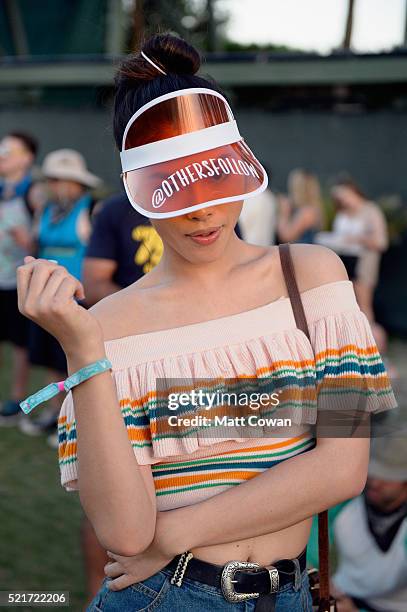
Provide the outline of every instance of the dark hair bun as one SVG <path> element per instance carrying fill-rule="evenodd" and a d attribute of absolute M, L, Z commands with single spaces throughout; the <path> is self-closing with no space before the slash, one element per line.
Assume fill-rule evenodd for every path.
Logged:
<path fill-rule="evenodd" d="M 200 69 L 201 59 L 199 53 L 194 47 L 182 39 L 170 34 L 157 34 L 148 39 L 142 46 L 142 51 L 156 63 L 166 72 L 194 75 Z"/>
<path fill-rule="evenodd" d="M 156 34 L 144 42 L 141 49 L 145 54 L 167 74 L 193 75 L 200 69 L 201 59 L 199 53 L 194 47 L 182 39 L 170 34 Z M 116 78 L 116 84 L 129 79 L 133 81 L 148 81 L 164 75 L 138 53 L 127 56 L 120 66 Z"/>

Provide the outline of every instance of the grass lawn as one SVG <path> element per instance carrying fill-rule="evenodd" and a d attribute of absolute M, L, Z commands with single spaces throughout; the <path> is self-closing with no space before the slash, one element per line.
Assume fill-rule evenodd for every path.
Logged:
<path fill-rule="evenodd" d="M 57 451 L 47 446 L 45 437 L 30 437 L 22 433 L 15 427 L 0 427 L 0 590 L 65 590 L 70 592 L 70 603 L 69 610 L 79 611 L 84 609 L 85 597 L 85 584 L 79 534 L 82 511 L 77 493 L 68 493 L 61 487 L 57 455 Z M 0 368 L 0 399 L 7 397 L 8 389 L 10 352 L 6 349 Z M 29 394 L 43 386 L 43 371 L 36 367 L 31 374 Z M 17 608 L 23 610 L 40 610 L 46 608 L 34 607 Z M 2 606 L 2 610 L 16 610 Z"/>

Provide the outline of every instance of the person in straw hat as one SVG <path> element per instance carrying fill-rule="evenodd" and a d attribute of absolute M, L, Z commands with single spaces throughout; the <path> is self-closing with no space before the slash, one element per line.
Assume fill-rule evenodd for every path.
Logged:
<path fill-rule="evenodd" d="M 86 161 L 80 153 L 71 149 L 61 149 L 49 153 L 43 161 L 42 172 L 45 179 L 49 198 L 40 216 L 36 230 L 37 248 L 38 257 L 42 259 L 54 260 L 67 269 L 79 281 L 82 276 L 82 264 L 91 229 L 90 212 L 92 201 L 90 190 L 100 184 L 101 180 L 87 169 Z M 31 321 L 29 337 L 29 356 L 31 364 L 45 366 L 48 370 L 50 380 L 66 378 L 66 361 L 64 353 L 55 338 Z M 43 415 L 35 421 L 27 417 L 22 418 L 19 424 L 21 430 L 28 435 L 49 434 L 48 442 L 55 447 L 57 426 L 57 419 L 60 403 L 58 399 L 50 401 L 49 411 L 43 411 Z"/>
<path fill-rule="evenodd" d="M 362 495 L 350 501 L 338 515 L 334 524 L 335 541 L 338 553 L 338 568 L 332 579 L 337 590 L 338 612 L 357 610 L 402 612 L 407 609 L 407 444 L 404 438 L 383 437 L 373 440 L 366 487 Z"/>

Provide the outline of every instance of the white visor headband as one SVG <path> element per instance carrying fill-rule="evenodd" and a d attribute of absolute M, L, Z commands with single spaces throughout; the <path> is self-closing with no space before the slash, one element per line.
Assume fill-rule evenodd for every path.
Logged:
<path fill-rule="evenodd" d="M 141 107 L 130 119 L 125 130 L 122 141 L 122 150 L 120 154 L 123 173 L 144 167 L 198 153 L 237 142 L 242 139 L 231 109 L 225 98 L 217 92 L 206 88 L 192 88 L 190 89 L 180 90 L 166 94 L 155 99 Z M 143 113 L 154 106 L 172 98 L 193 94 L 207 94 L 221 99 L 227 109 L 230 121 L 205 128 L 129 149 L 125 149 L 126 137 L 135 120 Z"/>

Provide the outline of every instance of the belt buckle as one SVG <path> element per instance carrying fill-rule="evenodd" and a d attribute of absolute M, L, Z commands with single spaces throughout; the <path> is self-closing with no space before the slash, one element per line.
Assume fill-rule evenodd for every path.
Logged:
<path fill-rule="evenodd" d="M 279 575 L 278 571 L 276 567 L 271 565 L 266 568 L 269 573 L 271 585 L 271 589 L 270 593 L 273 593 L 278 592 L 279 588 Z"/>
<path fill-rule="evenodd" d="M 244 601 L 253 598 L 259 597 L 259 593 L 239 593 L 235 592 L 233 584 L 237 582 L 234 578 L 235 572 L 239 570 L 259 569 L 260 565 L 254 562 L 228 561 L 224 566 L 221 577 L 221 590 L 226 600 L 232 603 Z"/>

